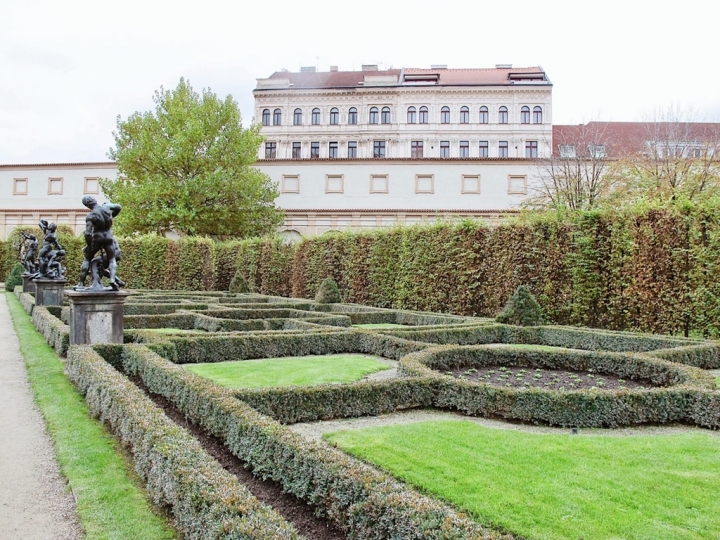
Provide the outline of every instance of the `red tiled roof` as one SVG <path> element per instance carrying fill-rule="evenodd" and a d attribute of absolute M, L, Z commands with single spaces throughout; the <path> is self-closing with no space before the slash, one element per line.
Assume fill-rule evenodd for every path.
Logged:
<path fill-rule="evenodd" d="M 602 122 L 594 121 L 586 124 L 572 125 L 553 125 L 553 155 L 559 155 L 558 145 L 566 144 L 584 147 L 591 144 L 605 145 L 608 157 L 625 157 L 645 150 L 647 141 L 656 141 L 679 142 L 720 140 L 720 123 L 680 122 Z"/>
<path fill-rule="evenodd" d="M 273 79 L 288 79 L 295 89 L 302 88 L 322 88 L 345 87 L 357 87 L 359 82 L 363 82 L 365 76 L 399 76 L 401 69 L 392 69 L 381 71 L 348 71 L 326 72 L 275 72 L 268 78 Z"/>
<path fill-rule="evenodd" d="M 403 71 L 407 75 L 439 74 L 439 79 L 438 84 L 441 85 L 504 85 L 511 84 L 509 78 L 510 74 L 544 74 L 543 70 L 539 67 L 529 67 L 525 68 L 483 68 L 461 69 L 431 69 L 407 68 Z"/>

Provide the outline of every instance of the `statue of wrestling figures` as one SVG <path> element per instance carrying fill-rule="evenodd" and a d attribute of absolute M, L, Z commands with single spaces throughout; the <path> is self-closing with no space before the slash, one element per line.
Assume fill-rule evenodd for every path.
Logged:
<path fill-rule="evenodd" d="M 118 291 L 125 283 L 117 277 L 117 263 L 121 257 L 120 248 L 112 233 L 113 218 L 121 212 L 121 205 L 107 203 L 102 205 L 98 204 L 94 197 L 84 196 L 81 202 L 91 211 L 86 215 L 84 258 L 81 268 L 79 283 L 74 288 L 79 291 Z M 85 287 L 85 282 L 89 273 L 93 282 L 89 287 Z M 102 284 L 102 277 L 108 278 L 109 283 L 107 287 Z"/>

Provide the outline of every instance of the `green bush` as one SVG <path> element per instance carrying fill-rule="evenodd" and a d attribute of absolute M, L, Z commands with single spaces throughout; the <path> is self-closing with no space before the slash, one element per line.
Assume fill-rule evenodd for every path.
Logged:
<path fill-rule="evenodd" d="M 236 294 L 247 293 L 251 292 L 249 285 L 247 281 L 243 275 L 238 270 L 235 274 L 230 282 L 228 292 Z"/>
<path fill-rule="evenodd" d="M 315 302 L 320 304 L 341 303 L 342 300 L 339 289 L 336 282 L 331 277 L 327 277 L 321 283 L 315 296 Z"/>
<path fill-rule="evenodd" d="M 188 538 L 208 540 L 220 538 L 269 539 L 283 540 L 300 538 L 295 529 L 271 508 L 261 503 L 243 486 L 205 451 L 194 437 L 170 420 L 136 387 L 89 347 L 74 346 L 69 353 L 67 363 L 68 375 L 84 395 L 92 413 L 107 423 L 111 429 L 131 450 L 137 472 L 147 485 L 148 492 L 156 504 L 169 506 L 178 529 Z M 107 347 L 99 347 L 103 351 L 113 351 Z"/>
<path fill-rule="evenodd" d="M 12 269 L 5 279 L 5 290 L 9 292 L 14 292 L 15 286 L 22 286 L 23 284 L 22 274 L 25 272 L 25 267 L 20 263 L 16 263 L 12 268 Z"/>
<path fill-rule="evenodd" d="M 501 313 L 497 315 L 496 320 L 499 323 L 509 324 L 521 326 L 536 326 L 544 324 L 544 317 L 540 306 L 528 287 L 524 285 L 520 285 L 515 291 L 508 301 Z"/>

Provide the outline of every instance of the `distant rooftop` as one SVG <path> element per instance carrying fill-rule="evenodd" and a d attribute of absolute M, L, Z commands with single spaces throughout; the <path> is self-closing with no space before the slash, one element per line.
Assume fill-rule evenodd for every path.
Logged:
<path fill-rule="evenodd" d="M 355 88 L 362 87 L 426 85 L 451 86 L 472 86 L 530 84 L 552 85 L 543 69 L 539 67 L 514 68 L 508 64 L 500 64 L 493 68 L 448 69 L 445 65 L 437 65 L 430 69 L 416 68 L 408 68 L 381 70 L 375 65 L 363 65 L 361 71 L 339 71 L 334 65 L 328 72 L 319 72 L 313 67 L 304 67 L 298 72 L 278 71 L 265 79 L 257 79 L 256 90 L 285 89 Z"/>

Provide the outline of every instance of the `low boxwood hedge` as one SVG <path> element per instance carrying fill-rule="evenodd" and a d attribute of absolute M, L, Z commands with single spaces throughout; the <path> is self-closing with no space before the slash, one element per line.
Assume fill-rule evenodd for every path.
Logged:
<path fill-rule="evenodd" d="M 45 338 L 48 344 L 54 348 L 58 355 L 65 356 L 69 345 L 69 326 L 63 322 L 45 306 L 36 306 L 32 311 L 32 321 L 35 327 Z M 61 309 L 57 307 L 58 313 Z"/>
<path fill-rule="evenodd" d="M 166 304 L 162 303 L 126 303 L 124 306 L 124 315 L 149 315 L 172 314 L 179 310 L 208 310 L 208 304 L 203 304 L 197 303 L 193 304 L 189 303 L 170 303 Z"/>
<path fill-rule="evenodd" d="M 247 463 L 256 475 L 280 482 L 284 490 L 313 505 L 320 514 L 326 516 L 347 532 L 349 537 L 359 540 L 401 539 L 406 540 L 450 540 L 492 538 L 511 538 L 485 529 L 441 502 L 423 496 L 387 475 L 327 445 L 306 439 L 234 397 L 232 393 L 167 361 L 144 346 L 130 345 L 123 348 L 122 361 L 125 370 L 130 374 L 140 376 L 149 389 L 166 397 L 193 422 L 197 422 L 213 434 L 223 439 L 232 453 Z"/>
<path fill-rule="evenodd" d="M 268 540 L 300 539 L 297 531 L 271 508 L 261 503 L 229 473 L 214 460 L 187 431 L 176 425 L 137 388 L 90 347 L 73 345 L 68 355 L 67 367 L 68 375 L 84 395 L 92 414 L 100 418 L 131 449 L 137 473 L 146 482 L 148 491 L 155 503 L 169 506 L 178 529 L 189 539 L 213 540 L 223 538 Z"/>
<path fill-rule="evenodd" d="M 455 409 L 471 415 L 497 416 L 509 419 L 565 426 L 600 427 L 613 427 L 645 423 L 687 422 L 713 428 L 720 428 L 720 392 L 711 389 L 711 376 L 699 369 L 672 363 L 641 354 L 625 354 L 572 351 L 545 351 L 541 349 L 509 350 L 495 347 L 446 345 L 432 348 L 409 355 L 401 360 L 399 371 L 408 375 L 436 378 L 438 392 L 434 406 Z M 584 370 L 591 369 L 603 373 L 611 373 L 628 378 L 650 379 L 659 384 L 677 385 L 661 388 L 610 391 L 594 389 L 588 390 L 565 391 L 530 388 L 503 388 L 480 382 L 472 382 L 445 375 L 434 371 L 473 365 L 524 365 L 537 367 Z"/>

